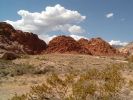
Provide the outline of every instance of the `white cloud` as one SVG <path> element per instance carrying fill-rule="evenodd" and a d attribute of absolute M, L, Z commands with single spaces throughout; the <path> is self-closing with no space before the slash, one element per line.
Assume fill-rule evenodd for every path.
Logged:
<path fill-rule="evenodd" d="M 87 16 L 83 16 L 77 11 L 75 11 L 69 10 L 65 8 L 58 4 L 56 6 L 50 7 L 51 6 L 46 7 L 45 11 L 37 12 L 31 12 L 24 10 L 22 10 L 18 11 L 18 15 L 22 16 L 21 17 L 21 19 L 16 21 L 12 21 L 8 20 L 6 22 L 10 23 L 12 25 L 17 29 L 21 30 L 35 33 L 40 35 L 43 34 L 44 36 L 44 34 L 48 35 L 49 32 L 57 31 L 70 32 L 72 34 L 76 32 L 76 33 L 80 33 L 84 31 L 80 26 L 75 26 L 87 18 L 85 17 Z"/>
<path fill-rule="evenodd" d="M 106 13 L 106 18 L 110 18 L 114 16 L 114 13 L 108 13 L 107 15 Z"/>
<path fill-rule="evenodd" d="M 119 45 L 124 46 L 128 44 L 127 42 L 121 42 L 120 40 L 116 41 L 114 40 L 112 40 L 108 43 L 111 45 Z"/>
<path fill-rule="evenodd" d="M 68 30 L 69 32 L 73 34 L 84 33 L 85 31 L 86 30 L 82 29 L 82 27 L 75 25 L 71 26 Z"/>

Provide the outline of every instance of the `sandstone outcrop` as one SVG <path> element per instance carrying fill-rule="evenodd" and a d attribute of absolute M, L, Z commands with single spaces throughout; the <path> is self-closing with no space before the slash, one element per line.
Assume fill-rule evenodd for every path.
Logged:
<path fill-rule="evenodd" d="M 45 42 L 44 41 L 39 39 L 37 35 L 32 33 L 20 31 L 21 30 L 16 30 L 9 24 L 5 22 L 0 22 L 0 48 L 3 52 L 4 50 L 7 51 L 11 51 L 17 53 L 35 54 L 39 54 L 40 53 L 44 50 L 45 50 L 47 46 Z"/>
<path fill-rule="evenodd" d="M 54 38 L 49 42 L 48 47 L 45 52 L 46 53 L 71 53 L 86 54 L 90 54 L 91 55 L 90 51 L 89 51 L 85 48 L 81 46 L 78 42 L 71 37 L 62 35 L 63 36 L 59 36 Z"/>
<path fill-rule="evenodd" d="M 98 37 L 99 38 L 93 38 L 89 40 L 85 39 L 81 39 L 77 42 L 80 44 L 85 48 L 89 50 L 87 51 L 90 51 L 92 55 L 103 56 L 107 56 L 120 55 L 120 52 L 116 49 L 113 47 L 108 43 L 102 39 Z"/>

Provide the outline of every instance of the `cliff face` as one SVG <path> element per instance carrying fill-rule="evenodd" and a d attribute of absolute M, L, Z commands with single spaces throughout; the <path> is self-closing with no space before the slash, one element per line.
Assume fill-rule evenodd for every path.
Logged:
<path fill-rule="evenodd" d="M 6 23 L 7 22 L 0 22 L 0 47 L 1 51 L 10 51 L 18 53 L 36 54 L 40 53 L 41 52 L 46 49 L 47 46 L 45 42 L 39 39 L 38 36 L 32 33 L 27 32 L 23 32 L 19 30 L 15 30 L 11 25 Z"/>

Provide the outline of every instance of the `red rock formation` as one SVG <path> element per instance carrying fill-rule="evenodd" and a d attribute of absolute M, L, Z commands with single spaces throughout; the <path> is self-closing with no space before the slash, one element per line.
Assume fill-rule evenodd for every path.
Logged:
<path fill-rule="evenodd" d="M 79 43 L 80 44 L 84 47 L 88 49 L 92 54 L 92 55 L 96 55 L 101 56 L 99 55 L 107 56 L 120 55 L 119 51 L 111 46 L 111 45 L 102 39 L 100 38 L 93 38 L 89 40 L 85 39 L 81 39 L 78 41 Z"/>
<path fill-rule="evenodd" d="M 64 36 L 59 36 L 54 38 L 54 39 L 49 42 L 48 47 L 45 52 L 48 53 L 74 53 L 87 54 L 91 54 L 87 49 L 83 47 L 76 41 L 71 37 L 67 36 L 62 35 Z"/>
<path fill-rule="evenodd" d="M 41 53 L 45 48 L 46 50 L 46 46 L 47 46 L 45 42 L 44 41 L 39 39 L 37 35 L 32 33 L 27 32 L 23 32 L 18 30 L 16 32 L 11 34 L 12 39 L 13 41 L 17 41 L 19 43 L 24 46 L 24 51 L 28 53 L 29 54 L 34 54 Z"/>
<path fill-rule="evenodd" d="M 86 46 L 90 43 L 87 42 L 90 42 L 86 39 L 82 38 L 78 40 L 78 43 L 83 46 Z"/>
<path fill-rule="evenodd" d="M 0 22 L 0 46 L 1 50 L 3 48 L 4 50 L 11 51 L 19 53 L 22 52 L 20 53 L 35 54 L 41 53 L 44 49 L 46 49 L 47 46 L 45 42 L 44 41 L 39 39 L 38 36 L 32 33 L 27 32 L 23 32 L 19 30 L 15 30 L 11 25 L 5 22 Z"/>
<path fill-rule="evenodd" d="M 56 37 L 52 40 L 49 42 L 48 47 L 47 47 L 46 43 L 38 38 L 38 36 L 32 33 L 27 32 L 23 32 L 19 30 L 15 30 L 11 25 L 4 22 L 0 22 L 0 49 L 8 51 L 11 51 L 19 53 L 37 54 L 42 52 L 43 51 L 46 53 L 77 53 L 84 54 L 101 55 L 105 55 L 109 56 L 118 55 L 120 54 L 118 50 L 117 50 L 111 46 L 105 41 L 100 38 L 93 38 L 88 41 L 87 39 L 80 39 L 79 41 L 75 41 L 72 37 L 66 36 L 60 36 Z M 2 51 L 0 51 L 0 52 L 4 52 Z"/>

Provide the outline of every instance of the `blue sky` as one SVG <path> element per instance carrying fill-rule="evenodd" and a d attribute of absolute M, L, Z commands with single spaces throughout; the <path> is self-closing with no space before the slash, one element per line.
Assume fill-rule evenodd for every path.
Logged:
<path fill-rule="evenodd" d="M 4 21 L 8 20 L 12 21 L 16 21 L 21 19 L 21 16 L 16 13 L 21 10 L 25 10 L 31 12 L 31 13 L 45 11 L 45 8 L 48 6 L 54 7 L 55 5 L 59 4 L 66 9 L 74 11 L 78 11 L 81 15 L 82 16 L 86 16 L 86 19 L 85 19 L 79 23 L 78 22 L 78 26 L 81 26 L 85 31 L 84 33 L 80 34 L 81 37 L 81 35 L 89 38 L 94 37 L 101 37 L 106 40 L 109 41 L 113 40 L 116 41 L 120 40 L 122 42 L 128 42 L 133 41 L 133 0 L 1 0 L 0 6 L 0 10 L 1 14 L 0 15 L 0 21 Z M 48 35 L 52 35 L 63 34 L 61 33 L 67 34 L 63 31 L 62 33 L 59 29 L 59 31 L 56 30 L 56 31 L 49 32 Z M 107 18 L 106 14 L 114 14 L 108 18 Z"/>

